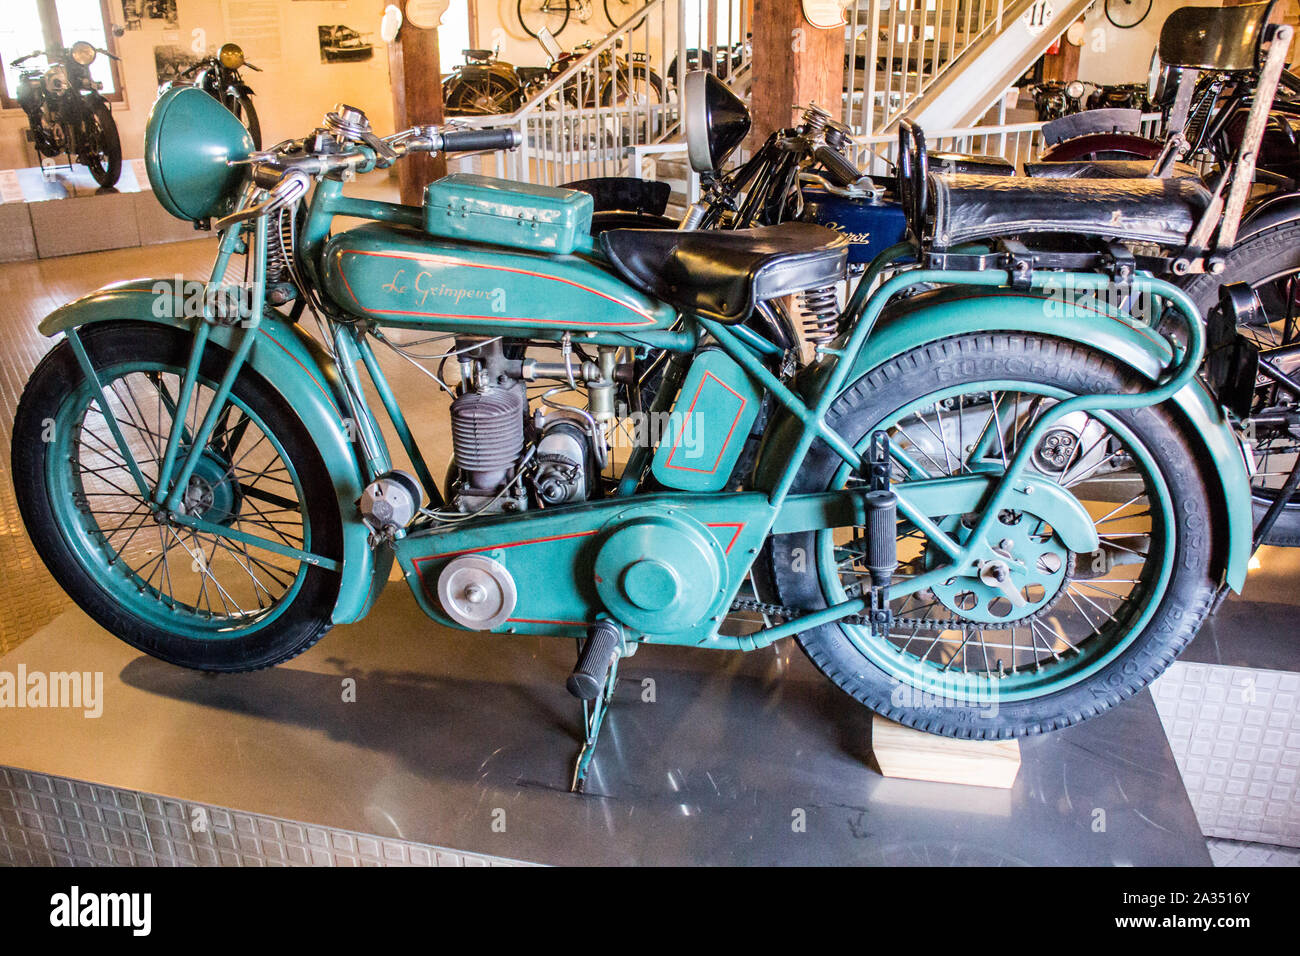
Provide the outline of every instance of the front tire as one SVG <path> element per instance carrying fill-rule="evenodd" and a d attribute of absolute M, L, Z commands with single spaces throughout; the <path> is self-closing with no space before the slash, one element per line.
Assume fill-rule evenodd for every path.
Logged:
<path fill-rule="evenodd" d="M 1056 731 L 1102 712 L 1140 691 L 1167 667 L 1197 631 L 1215 596 L 1213 510 L 1191 443 L 1169 407 L 1087 416 L 1078 425 L 1077 460 L 1061 455 L 1059 479 L 1094 516 L 1104 547 L 1084 556 L 1058 546 L 1049 522 L 1028 512 L 1002 512 L 993 526 L 1009 553 L 1047 573 L 1019 592 L 1028 609 L 998 605 L 997 591 L 959 575 L 891 603 L 897 620 L 933 620 L 930 627 L 899 628 L 882 637 L 861 626 L 836 623 L 800 633 L 799 642 L 814 664 L 847 693 L 879 714 L 916 729 L 952 737 L 994 739 Z M 1072 394 L 1134 390 L 1143 384 L 1137 376 L 1105 356 L 1064 340 L 1004 333 L 983 333 L 944 339 L 915 349 L 868 372 L 838 398 L 826 423 L 861 449 L 879 427 L 936 477 L 995 469 L 1041 409 Z M 771 538 L 755 578 L 783 604 L 812 611 L 846 599 L 846 580 L 861 581 L 860 558 L 844 534 L 826 530 Z M 837 455 L 818 442 L 799 473 L 792 493 L 843 487 L 853 479 Z M 908 523 L 900 521 L 898 593 L 909 576 L 935 569 L 940 558 Z M 958 538 L 978 516 L 930 516 Z M 1002 436 L 980 462 L 964 454 L 992 433 Z"/>
<path fill-rule="evenodd" d="M 340 584 L 340 574 L 221 535 L 154 521 L 67 341 L 53 348 L 33 373 L 18 404 L 12 440 L 13 481 L 22 518 L 37 551 L 65 592 L 94 620 L 128 644 L 173 664 L 209 671 L 247 671 L 277 664 L 306 650 L 328 631 Z M 337 559 L 343 554 L 341 521 L 330 475 L 305 426 L 267 380 L 246 368 L 236 380 L 231 401 L 205 449 L 186 497 L 188 511 L 209 521 Z M 115 322 L 83 328 L 79 334 L 104 389 L 115 420 L 151 488 L 155 482 L 193 337 L 181 331 L 149 323 Z M 200 365 L 200 387 L 185 427 L 193 433 L 231 356 L 224 350 L 210 345 Z"/>
<path fill-rule="evenodd" d="M 250 96 L 242 91 L 233 91 L 227 94 L 224 105 L 240 120 L 248 131 L 256 150 L 261 150 L 262 138 L 259 118 Z"/>
<path fill-rule="evenodd" d="M 93 105 L 88 125 L 93 132 L 86 148 L 86 165 L 95 181 L 102 187 L 113 187 L 120 177 L 122 157 L 119 134 L 107 103 L 98 102 Z"/>

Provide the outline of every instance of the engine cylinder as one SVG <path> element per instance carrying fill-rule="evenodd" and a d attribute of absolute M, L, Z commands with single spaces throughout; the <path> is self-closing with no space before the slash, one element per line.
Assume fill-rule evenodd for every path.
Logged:
<path fill-rule="evenodd" d="M 505 483 L 511 470 L 521 457 L 524 449 L 524 402 L 521 389 L 492 388 L 485 391 L 466 392 L 451 403 L 450 412 L 453 447 L 457 465 L 461 470 L 469 487 L 481 491 L 496 491 Z"/>

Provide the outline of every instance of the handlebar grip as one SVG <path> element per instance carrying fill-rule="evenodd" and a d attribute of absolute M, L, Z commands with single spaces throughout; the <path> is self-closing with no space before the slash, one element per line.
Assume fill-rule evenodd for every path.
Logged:
<path fill-rule="evenodd" d="M 862 173 L 848 158 L 829 146 L 821 145 L 815 151 L 814 156 L 817 161 L 826 171 L 826 176 L 835 186 L 846 187 L 856 182 L 862 177 Z"/>
<path fill-rule="evenodd" d="M 520 145 L 522 138 L 517 130 L 511 129 L 496 128 L 494 129 L 469 129 L 446 132 L 442 133 L 442 151 L 447 152 L 467 152 L 471 151 L 513 149 Z"/>

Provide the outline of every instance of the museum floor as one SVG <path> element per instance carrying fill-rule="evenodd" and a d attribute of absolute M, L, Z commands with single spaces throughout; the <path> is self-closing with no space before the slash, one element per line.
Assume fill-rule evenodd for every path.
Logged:
<path fill-rule="evenodd" d="M 481 638 L 451 633 L 422 621 L 404 588 L 391 587 L 370 620 L 337 630 L 303 658 L 273 672 L 219 681 L 161 665 L 108 638 L 71 606 L 34 555 L 18 516 L 8 472 L 9 427 L 25 378 L 49 346 L 34 327 L 52 308 L 110 281 L 137 276 L 204 275 L 214 244 L 206 239 L 0 266 L 0 462 L 0 655 L 11 661 L 37 660 L 105 670 L 125 701 L 101 747 L 87 748 L 78 728 L 33 714 L 9 714 L 0 726 L 0 766 L 48 774 L 42 781 L 90 779 L 113 786 L 263 813 L 278 819 L 324 823 L 352 835 L 374 833 L 506 859 L 554 862 L 1137 862 L 1123 848 L 1137 840 L 1161 848 L 1151 861 L 1227 865 L 1298 865 L 1300 850 L 1250 841 L 1200 840 L 1188 795 L 1168 787 L 1179 776 L 1160 725 L 1177 730 L 1172 695 L 1186 700 L 1199 671 L 1184 672 L 1177 687 L 1140 696 L 1119 711 L 1052 738 L 1027 742 L 1021 778 L 1010 793 L 882 779 L 866 769 L 870 718 L 816 675 L 790 642 L 747 658 L 651 648 L 627 663 L 627 678 L 678 685 L 650 718 L 627 706 L 596 759 L 595 796 L 575 812 L 562 786 L 577 719 L 562 686 L 565 649 L 537 639 L 511 639 L 489 651 Z M 1188 653 L 1189 668 L 1223 666 L 1294 671 L 1300 553 L 1265 548 L 1242 596 L 1232 598 Z M 450 453 L 438 435 L 444 400 L 409 366 L 384 362 L 400 393 L 427 395 L 432 411 L 412 418 L 418 438 L 439 462 Z M 836 818 L 853 838 L 845 845 L 801 846 L 769 837 L 788 828 L 791 805 Z M 1114 801 L 1139 808 L 1104 841 L 1093 841 L 1066 820 L 1065 808 L 1082 800 Z M 357 721 L 313 704 L 350 674 L 384 702 Z M 474 842 L 480 814 L 500 805 L 530 821 L 505 840 Z M 138 733 L 158 714 L 164 735 L 156 743 L 169 760 L 153 761 L 153 743 Z M 669 822 L 694 816 L 713 822 L 668 837 Z M 623 835 L 621 845 L 593 846 L 598 833 Z M 772 813 L 781 816 L 758 837 L 754 821 Z M 204 738 L 229 727 L 232 748 Z M 1020 825 L 1036 826 L 1038 837 L 1021 845 Z M 563 827 L 532 826 L 561 812 Z M 1057 840 L 1060 848 L 1031 849 L 1038 840 Z M 338 802 L 349 792 L 365 795 L 353 805 Z M 117 779 L 98 777 L 116 760 Z M 84 661 L 71 642 L 85 638 Z"/>

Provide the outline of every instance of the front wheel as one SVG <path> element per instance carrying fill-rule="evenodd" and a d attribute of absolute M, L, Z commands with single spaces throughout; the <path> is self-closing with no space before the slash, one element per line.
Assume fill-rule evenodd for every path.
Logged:
<path fill-rule="evenodd" d="M 231 90 L 225 97 L 224 104 L 241 122 L 248 131 L 256 150 L 260 150 L 262 139 L 259 117 L 249 95 L 239 90 Z"/>
<path fill-rule="evenodd" d="M 120 639 L 165 661 L 202 670 L 242 672 L 282 662 L 311 646 L 328 630 L 340 583 L 339 574 L 222 533 L 201 531 L 155 517 L 113 432 L 115 424 L 150 489 L 155 485 L 178 403 L 192 336 L 149 323 L 114 322 L 85 328 L 79 333 L 101 383 L 108 408 L 103 409 L 66 340 L 51 351 L 33 373 L 18 405 L 12 439 L 13 480 L 22 519 L 38 552 L 62 588 L 87 614 Z M 212 525 L 333 558 L 342 557 L 342 528 L 333 484 L 310 434 L 286 401 L 265 380 L 246 368 L 237 378 L 232 394 L 198 460 L 184 497 L 183 511 Z M 210 404 L 230 354 L 211 345 L 202 359 L 197 393 L 180 425 L 182 456 Z"/>
<path fill-rule="evenodd" d="M 892 584 L 894 624 L 885 634 L 854 624 L 829 624 L 802 633 L 798 640 L 815 665 L 851 696 L 884 716 L 923 731 L 964 738 L 1004 738 L 1060 729 L 1107 710 L 1143 688 L 1168 666 L 1195 633 L 1216 594 L 1213 508 L 1194 451 L 1174 413 L 1164 406 L 1112 413 L 1074 413 L 1055 424 L 1033 450 L 1028 474 L 1067 490 L 1087 513 L 1063 509 L 1055 489 L 995 515 L 987 542 L 1006 558 L 996 567 L 942 570 L 952 562 L 912 524 L 899 519 L 899 567 Z M 1055 404 L 1079 393 L 1136 391 L 1144 382 L 1106 356 L 1065 340 L 1005 333 L 981 333 L 945 339 L 915 349 L 867 373 L 837 399 L 826 423 L 862 450 L 880 428 L 913 470 L 895 464 L 894 481 L 999 474 L 1037 419 Z M 815 611 L 860 593 L 865 572 L 862 539 L 850 528 L 778 536 L 770 540 L 761 573 L 784 605 Z M 795 493 L 848 487 L 860 481 L 835 454 L 819 443 L 799 473 Z M 929 518 L 959 543 L 973 532 L 981 512 L 942 513 L 954 500 L 933 495 Z M 1101 543 L 1096 552 L 1073 553 L 1055 530 L 1067 522 L 1092 521 Z M 910 580 L 927 574 L 928 586 L 911 588 Z"/>
<path fill-rule="evenodd" d="M 120 177 L 122 158 L 119 134 L 107 103 L 97 102 L 92 107 L 90 116 L 86 123 L 87 131 L 83 159 L 93 178 L 101 187 L 113 187 Z"/>
<path fill-rule="evenodd" d="M 558 36 L 568 24 L 571 13 L 571 0 L 517 0 L 517 15 L 522 29 L 530 36 L 536 38 L 544 28 L 554 36 Z"/>

